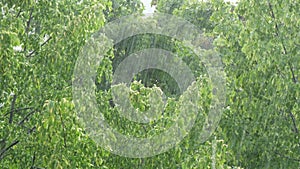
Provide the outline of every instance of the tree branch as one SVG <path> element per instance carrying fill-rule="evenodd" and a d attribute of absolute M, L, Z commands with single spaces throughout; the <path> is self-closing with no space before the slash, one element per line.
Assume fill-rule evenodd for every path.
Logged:
<path fill-rule="evenodd" d="M 13 100 L 12 101 L 10 115 L 9 119 L 9 123 L 11 124 L 13 120 L 14 111 L 15 103 L 17 97 L 18 96 L 14 94 L 13 96 Z"/>
<path fill-rule="evenodd" d="M 276 29 L 275 33 L 278 38 L 280 38 L 280 39 L 281 43 L 284 53 L 284 55 L 288 55 L 287 49 L 286 48 L 284 44 L 282 39 L 279 35 L 279 29 L 278 25 L 276 21 L 276 19 L 273 8 L 269 0 L 268 0 L 268 4 L 270 12 L 271 12 L 271 16 L 275 23 L 275 29 Z M 296 124 L 294 114 L 293 116 L 292 112 L 289 112 L 289 115 L 292 120 L 294 129 L 294 130 L 297 134 L 299 132 L 297 127 Z M 288 60 L 288 65 L 290 70 L 292 74 L 292 79 L 294 83 L 297 83 L 297 80 L 295 76 L 294 71 L 292 67 L 292 65 Z"/>
<path fill-rule="evenodd" d="M 19 143 L 19 140 L 15 140 L 14 142 L 7 147 L 2 150 L 1 149 L 0 156 L 0 160 L 2 160 L 4 156 L 5 152 L 6 152 L 14 146 Z"/>
<path fill-rule="evenodd" d="M 29 116 L 35 113 L 37 111 L 34 110 L 30 112 L 17 124 L 22 125 L 27 119 L 28 121 Z"/>
<path fill-rule="evenodd" d="M 26 25 L 25 32 L 27 37 L 26 40 L 26 44 L 24 48 L 24 52 L 26 52 L 27 48 L 27 43 L 28 35 L 30 27 L 30 24 L 33 17 L 32 16 L 34 8 L 31 8 L 30 11 L 29 18 L 27 22 L 26 21 Z"/>
<path fill-rule="evenodd" d="M 6 116 L 12 112 L 13 111 L 16 113 L 22 110 L 29 110 L 34 108 L 32 107 L 24 107 L 26 108 L 21 108 L 12 110 L 5 114 L 3 115 Z"/>
<path fill-rule="evenodd" d="M 65 125 L 60 111 L 60 114 L 59 114 L 62 125 L 63 129 L 63 135 L 64 147 L 66 148 L 67 147 L 66 140 L 66 136 Z"/>
<path fill-rule="evenodd" d="M 19 17 L 22 11 L 22 9 L 21 7 L 16 16 L 17 19 Z"/>
<path fill-rule="evenodd" d="M 33 127 L 27 131 L 27 134 L 31 134 L 34 130 L 35 132 L 36 127 L 35 125 L 34 127 Z"/>
<path fill-rule="evenodd" d="M 296 123 L 295 117 L 294 117 L 293 113 L 289 111 L 289 115 L 292 120 L 293 124 L 294 130 L 295 133 L 299 133 Z"/>
<path fill-rule="evenodd" d="M 32 164 L 30 168 L 30 169 L 34 169 L 36 167 L 34 167 L 36 155 L 36 152 L 34 152 L 33 159 L 32 160 Z"/>
<path fill-rule="evenodd" d="M 285 76 L 280 70 L 278 66 L 278 65 L 275 64 L 275 68 L 277 71 L 279 76 L 283 77 L 281 78 L 287 78 Z M 271 53 L 270 52 L 266 52 L 270 55 L 271 57 Z M 272 63 L 274 63 L 274 60 L 272 60 Z"/>
<path fill-rule="evenodd" d="M 276 21 L 276 19 L 272 5 L 269 0 L 268 0 L 268 4 L 271 14 L 271 16 L 275 23 L 275 29 L 276 29 L 275 33 L 278 38 L 280 38 L 280 39 L 282 47 L 284 51 L 284 54 L 287 55 L 288 53 L 286 47 L 283 42 L 282 37 L 281 39 L 279 35 L 280 30 L 279 32 L 279 27 Z M 290 70 L 292 74 L 292 79 L 294 83 L 297 83 L 297 81 L 292 65 L 288 60 L 288 65 Z"/>
<path fill-rule="evenodd" d="M 276 154 L 283 158 L 284 158 L 295 161 L 300 162 L 300 159 L 293 158 L 288 156 L 283 155 L 277 152 L 275 152 Z"/>
<path fill-rule="evenodd" d="M 40 47 L 42 47 L 47 43 L 49 43 L 47 42 L 53 38 L 51 37 L 49 37 L 46 41 L 41 44 Z M 30 57 L 35 53 L 38 51 L 36 50 L 35 50 L 31 52 L 25 57 Z"/>
<path fill-rule="evenodd" d="M 32 16 L 34 8 L 31 8 L 30 13 L 29 19 L 28 20 L 26 24 L 26 27 L 25 32 L 28 34 L 30 26 L 31 21 L 33 17 Z"/>
<path fill-rule="evenodd" d="M 290 62 L 288 62 L 289 68 L 292 74 L 292 78 L 294 83 L 296 84 L 297 83 L 297 79 L 294 72 L 293 67 Z"/>

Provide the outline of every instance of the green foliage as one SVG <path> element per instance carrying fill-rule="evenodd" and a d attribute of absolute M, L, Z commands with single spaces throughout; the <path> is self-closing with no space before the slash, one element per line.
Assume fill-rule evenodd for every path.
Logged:
<path fill-rule="evenodd" d="M 161 12 L 162 13 L 172 14 L 174 10 L 178 9 L 184 2 L 184 0 L 156 0 L 159 2 L 156 2 L 157 8 L 156 6 L 157 11 Z"/>
<path fill-rule="evenodd" d="M 149 158 L 128 158 L 115 155 L 99 146 L 88 136 L 84 127 L 77 116 L 72 99 L 72 77 L 75 64 L 78 55 L 92 33 L 100 29 L 105 23 L 126 15 L 142 12 L 143 6 L 140 1 L 116 0 L 112 1 L 98 0 L 71 1 L 67 0 L 40 1 L 30 0 L 20 1 L 0 1 L 0 168 L 147 168 L 213 168 L 299 168 L 300 154 L 300 122 L 300 102 L 299 98 L 300 86 L 300 36 L 299 32 L 300 18 L 300 2 L 293 0 L 282 1 L 272 0 L 241 0 L 237 6 L 217 0 L 208 3 L 195 1 L 173 0 L 156 0 L 157 11 L 183 17 L 214 37 L 210 40 L 202 35 L 195 35 L 196 41 L 189 42 L 201 49 L 201 55 L 197 56 L 192 50 L 175 39 L 160 35 L 145 34 L 133 36 L 118 43 L 107 53 L 98 68 L 96 80 L 96 93 L 99 110 L 103 113 L 109 125 L 120 133 L 141 138 L 155 136 L 165 131 L 172 125 L 182 109 L 186 112 L 193 111 L 187 98 L 182 95 L 175 80 L 165 72 L 154 69 L 147 69 L 137 74 L 128 88 L 130 101 L 134 109 L 144 111 L 151 109 L 151 103 L 155 103 L 158 112 L 161 105 L 160 99 L 150 99 L 162 96 L 166 104 L 164 112 L 159 112 L 160 120 L 152 121 L 148 124 L 138 123 L 129 120 L 119 114 L 117 105 L 113 103 L 111 86 L 113 74 L 120 63 L 129 55 L 146 48 L 160 48 L 174 53 L 186 63 L 197 80 L 194 95 L 198 95 L 199 112 L 192 130 L 178 145 L 166 152 Z M 203 143 L 199 142 L 199 134 L 207 116 L 212 99 L 211 83 L 202 58 L 209 58 L 216 54 L 215 49 L 220 52 L 227 76 L 227 106 L 221 121 L 213 136 Z M 214 40 L 215 48 L 209 45 Z M 180 122 L 185 123 L 189 118 Z"/>
<path fill-rule="evenodd" d="M 116 19 L 117 19 L 120 17 L 126 16 L 135 13 L 142 13 L 142 12 L 144 9 L 144 7 L 141 1 L 139 0 L 113 0 L 108 2 L 109 4 L 110 5 L 106 6 L 106 10 L 104 12 L 105 15 L 107 20 L 110 21 Z"/>
<path fill-rule="evenodd" d="M 211 32 L 214 27 L 213 21 L 212 23 L 210 20 L 210 18 L 213 12 L 213 7 L 212 3 L 208 2 L 198 1 L 185 1 L 180 7 L 180 8 L 174 10 L 173 13 L 174 15 L 182 17 L 200 28 L 205 32 Z"/>
<path fill-rule="evenodd" d="M 299 6 L 299 2 L 293 1 L 250 1 L 241 1 L 236 7 L 217 1 L 215 3 L 216 12 L 212 15 L 212 20 L 219 24 L 215 27 L 214 32 L 217 37 L 216 44 L 223 57 L 223 62 L 225 63 L 228 83 L 228 110 L 226 112 L 221 125 L 225 139 L 229 146 L 234 152 L 234 157 L 231 162 L 232 165 L 238 165 L 250 168 L 299 168 L 300 150 L 299 135 L 300 119 L 298 106 L 300 102 L 299 97 L 299 67 L 300 63 L 299 46 Z"/>
<path fill-rule="evenodd" d="M 101 161 L 102 157 L 95 147 L 91 140 L 87 138 L 77 122 L 71 101 L 71 79 L 76 58 L 80 49 L 89 35 L 103 25 L 105 20 L 102 11 L 108 2 L 91 0 L 78 3 L 61 0 L 57 1 L 32 1 L 0 2 L 1 9 L 0 18 L 0 73 L 0 105 L 1 129 L 0 168 L 73 168 L 80 167 L 85 168 L 92 165 L 99 167 L 103 165 Z"/>

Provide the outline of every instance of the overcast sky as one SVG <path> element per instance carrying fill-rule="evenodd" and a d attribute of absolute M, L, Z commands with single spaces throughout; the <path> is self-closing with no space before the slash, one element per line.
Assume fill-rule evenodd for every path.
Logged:
<path fill-rule="evenodd" d="M 151 7 L 151 1 L 153 0 L 141 0 L 145 7 L 144 13 L 153 13 L 155 9 L 154 7 Z"/>

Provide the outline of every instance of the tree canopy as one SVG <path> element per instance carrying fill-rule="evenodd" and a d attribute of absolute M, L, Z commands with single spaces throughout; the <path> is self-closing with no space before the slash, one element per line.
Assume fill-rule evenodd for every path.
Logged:
<path fill-rule="evenodd" d="M 186 112 L 191 112 L 190 99 L 182 96 L 178 82 L 166 72 L 156 69 L 146 69 L 135 75 L 129 87 L 129 99 L 135 109 L 143 112 L 151 109 L 150 103 L 155 103 L 158 108 L 161 103 L 149 97 L 164 94 L 166 106 L 160 120 L 147 124 L 130 121 L 118 113 L 118 108 L 114 102 L 112 89 L 113 75 L 119 65 L 130 55 L 149 48 L 157 48 L 175 53 L 190 69 L 197 80 L 195 84 L 197 92 L 191 94 L 199 95 L 199 111 L 193 127 L 180 143 L 168 151 L 148 158 L 130 158 L 117 155 L 100 146 L 90 136 L 78 117 L 73 98 L 74 71 L 78 57 L 94 33 L 108 24 L 119 18 L 133 14 L 142 15 L 144 7 L 140 0 L 83 0 L 79 1 L 59 0 L 26 0 L 22 1 L 10 0 L 2 0 L 0 6 L 0 168 L 158 168 L 227 168 L 288 168 L 292 169 L 300 167 L 300 31 L 300 3 L 296 0 L 240 0 L 237 4 L 216 0 L 207 2 L 192 0 L 153 0 L 157 13 L 164 13 L 184 19 L 199 28 L 201 33 L 190 38 L 195 40 L 188 42 L 181 41 L 173 37 L 157 34 L 140 34 L 129 37 L 116 44 L 106 53 L 97 69 L 97 74 L 94 80 L 98 107 L 103 114 L 108 124 L 122 134 L 137 137 L 152 137 L 166 131 L 174 122 L 181 110 L 178 105 L 187 105 L 182 109 Z M 219 56 L 226 74 L 226 104 L 222 109 L 223 113 L 220 122 L 211 136 L 202 143 L 199 134 L 204 124 L 211 123 L 207 120 L 214 93 L 207 67 L 200 58 L 211 58 L 215 55 Z M 192 49 L 184 45 L 189 43 L 197 47 L 202 56 L 197 55 Z M 137 16 L 136 21 L 145 22 Z M 135 25 L 127 23 L 133 30 Z"/>

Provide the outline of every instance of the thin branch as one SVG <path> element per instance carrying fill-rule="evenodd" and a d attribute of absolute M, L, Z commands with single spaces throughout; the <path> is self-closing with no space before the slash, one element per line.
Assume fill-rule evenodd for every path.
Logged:
<path fill-rule="evenodd" d="M 289 68 L 292 74 L 292 78 L 294 83 L 295 83 L 296 85 L 297 81 L 293 68 L 293 67 L 290 62 L 288 62 Z"/>
<path fill-rule="evenodd" d="M 28 34 L 31 22 L 32 18 L 34 17 L 32 16 L 34 8 L 31 8 L 30 13 L 29 19 L 28 20 L 26 24 L 26 27 L 25 32 Z"/>
<path fill-rule="evenodd" d="M 15 140 L 14 142 L 7 147 L 5 149 L 1 150 L 0 155 L 0 160 L 2 160 L 4 156 L 5 152 L 6 152 L 14 146 L 19 143 L 19 140 Z"/>
<path fill-rule="evenodd" d="M 22 11 L 22 9 L 21 7 L 16 16 L 17 19 L 19 17 Z"/>
<path fill-rule="evenodd" d="M 274 19 L 276 32 L 275 31 L 276 36 L 279 36 L 279 29 L 277 24 L 275 20 L 275 16 L 272 5 L 269 0 L 268 0 L 268 4 L 271 14 L 272 19 Z"/>
<path fill-rule="evenodd" d="M 18 96 L 14 94 L 13 96 L 13 100 L 12 101 L 10 115 L 9 119 L 9 123 L 11 124 L 13 120 L 14 111 L 15 103 L 17 97 Z"/>
<path fill-rule="evenodd" d="M 29 116 L 30 116 L 36 112 L 35 110 L 34 110 L 30 112 L 17 124 L 22 125 L 27 119 L 28 121 Z"/>
<path fill-rule="evenodd" d="M 0 146 L 2 146 L 0 148 L 3 149 L 6 145 L 6 139 L 2 139 L 0 142 Z"/>
<path fill-rule="evenodd" d="M 275 33 L 278 38 L 280 38 L 280 39 L 282 47 L 284 51 L 284 54 L 287 55 L 288 53 L 286 47 L 283 42 L 282 37 L 281 39 L 279 35 L 280 30 L 279 32 L 279 27 L 276 21 L 276 19 L 273 8 L 269 0 L 268 0 L 268 4 L 271 14 L 272 19 L 274 19 L 275 25 L 275 29 L 276 29 Z M 292 65 L 288 60 L 288 65 L 290 70 L 292 74 L 292 79 L 294 83 L 297 83 L 297 81 L 294 71 L 292 67 Z"/>
<path fill-rule="evenodd" d="M 282 73 L 277 65 L 275 65 L 275 67 L 277 71 L 282 78 L 285 78 L 284 74 Z"/>
<path fill-rule="evenodd" d="M 289 115 L 292 120 L 293 124 L 294 130 L 295 133 L 299 133 L 296 123 L 295 117 L 294 116 L 292 112 L 289 112 Z"/>
<path fill-rule="evenodd" d="M 49 43 L 47 42 L 53 38 L 51 37 L 49 37 L 46 41 L 41 44 L 40 47 L 42 47 L 47 43 Z M 38 51 L 36 50 L 35 50 L 31 52 L 25 57 L 30 57 L 35 53 Z"/>
<path fill-rule="evenodd" d="M 47 43 L 49 43 L 47 42 L 53 38 L 51 37 L 49 37 L 46 41 L 41 44 L 41 48 L 42 47 Z"/>
<path fill-rule="evenodd" d="M 33 17 L 32 16 L 34 8 L 31 8 L 30 11 L 30 13 L 28 21 L 27 20 L 26 25 L 25 32 L 27 37 L 26 40 L 26 44 L 23 51 L 26 52 L 27 50 L 27 43 L 29 31 L 31 21 Z"/>
<path fill-rule="evenodd" d="M 280 70 L 278 66 L 278 65 L 275 64 L 275 68 L 277 71 L 279 76 L 283 77 L 281 78 L 287 78 L 285 76 Z M 272 55 L 270 54 L 272 53 L 268 52 L 269 55 Z M 271 61 L 274 62 L 274 60 Z"/>
<path fill-rule="evenodd" d="M 283 155 L 277 152 L 275 152 L 276 154 L 283 158 L 284 158 L 295 161 L 300 162 L 300 159 L 298 159 L 291 157 Z"/>
<path fill-rule="evenodd" d="M 271 16 L 275 23 L 275 27 L 276 31 L 275 32 L 277 37 L 280 38 L 280 39 L 282 47 L 283 47 L 284 53 L 285 55 L 289 55 L 288 54 L 287 50 L 283 42 L 282 37 L 281 39 L 279 35 L 280 30 L 279 32 L 279 30 L 278 23 L 277 25 L 276 19 L 273 8 L 269 0 L 268 0 L 268 4 L 271 14 Z M 296 124 L 294 114 L 293 116 L 292 112 L 289 112 L 289 115 L 292 120 L 294 129 L 294 130 L 297 134 L 299 132 Z M 292 74 L 292 79 L 294 83 L 297 83 L 296 77 L 295 76 L 294 71 L 290 62 L 288 60 L 288 65 L 290 70 Z"/>
<path fill-rule="evenodd" d="M 27 134 L 31 134 L 34 130 L 35 132 L 36 127 L 35 125 L 34 127 L 33 127 L 27 131 Z"/>
<path fill-rule="evenodd" d="M 36 152 L 34 152 L 33 159 L 32 160 L 32 164 L 30 168 L 30 169 L 34 169 L 36 167 L 34 167 L 36 156 Z"/>
<path fill-rule="evenodd" d="M 13 111 L 16 113 L 23 110 L 29 110 L 34 108 L 32 107 L 24 107 L 26 108 L 21 108 L 12 110 L 5 114 L 3 115 L 6 116 L 12 112 Z"/>
<path fill-rule="evenodd" d="M 66 134 L 65 125 L 60 111 L 60 114 L 59 114 L 62 125 L 63 129 L 63 135 L 64 147 L 66 148 L 67 147 L 66 140 Z"/>

